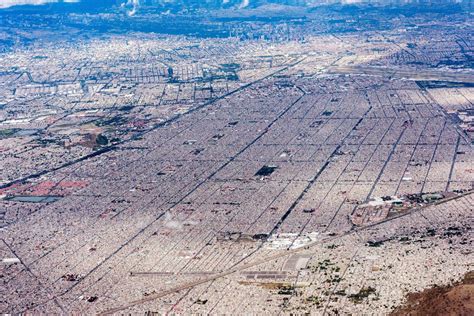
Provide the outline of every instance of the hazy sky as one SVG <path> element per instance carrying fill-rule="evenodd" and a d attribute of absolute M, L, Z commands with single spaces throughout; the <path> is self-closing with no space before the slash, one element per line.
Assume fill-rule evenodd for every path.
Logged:
<path fill-rule="evenodd" d="M 67 3 L 79 2 L 79 0 L 0 0 L 0 8 L 6 8 L 17 5 L 40 5 L 50 3 L 64 2 Z"/>

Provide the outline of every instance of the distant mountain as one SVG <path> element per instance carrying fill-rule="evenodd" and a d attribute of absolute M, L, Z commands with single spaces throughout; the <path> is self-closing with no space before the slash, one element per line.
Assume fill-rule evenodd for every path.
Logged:
<path fill-rule="evenodd" d="M 37 12 L 47 10 L 92 12 L 107 9 L 120 9 L 133 15 L 143 9 L 160 11 L 161 10 L 165 11 L 169 10 L 174 12 L 179 11 L 206 10 L 231 9 L 235 10 L 252 9 L 270 5 L 278 5 L 298 7 L 313 7 L 328 4 L 345 4 L 352 5 L 359 4 L 384 5 L 405 6 L 411 4 L 419 6 L 432 6 L 445 5 L 449 3 L 467 3 L 470 8 L 474 0 L 0 0 L 0 9 L 29 11 L 33 10 Z"/>

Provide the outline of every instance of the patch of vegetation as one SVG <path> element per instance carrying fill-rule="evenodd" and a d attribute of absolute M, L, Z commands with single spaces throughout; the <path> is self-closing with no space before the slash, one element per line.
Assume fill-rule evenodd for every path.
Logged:
<path fill-rule="evenodd" d="M 318 306 L 322 304 L 322 303 L 319 298 L 320 297 L 314 296 L 316 295 L 312 295 L 308 297 L 305 300 L 306 303 L 311 304 Z"/>
<path fill-rule="evenodd" d="M 101 134 L 97 135 L 96 139 L 96 143 L 101 146 L 104 146 L 108 144 L 109 142 L 107 137 Z"/>
<path fill-rule="evenodd" d="M 325 271 L 324 274 L 328 276 L 328 272 L 338 272 L 340 271 L 340 267 L 336 266 L 335 263 L 331 262 L 330 259 L 325 259 L 325 260 L 318 262 L 316 266 L 311 267 L 311 271 L 314 273 L 320 271 Z"/>
<path fill-rule="evenodd" d="M 221 68 L 226 71 L 236 71 L 240 69 L 240 64 L 236 63 L 229 63 L 225 64 L 221 64 Z"/>
<path fill-rule="evenodd" d="M 379 247 L 383 245 L 383 241 L 368 241 L 366 245 L 369 247 Z"/>
<path fill-rule="evenodd" d="M 330 259 L 326 259 L 320 262 L 318 262 L 319 271 L 320 270 L 325 270 L 330 266 L 334 265 L 335 264 L 331 262 Z"/>
<path fill-rule="evenodd" d="M 426 230 L 426 235 L 429 236 L 435 236 L 436 234 L 436 229 L 432 228 L 430 228 Z"/>
<path fill-rule="evenodd" d="M 204 305 L 209 301 L 207 299 L 203 300 L 199 299 L 195 301 L 195 304 Z"/>
<path fill-rule="evenodd" d="M 126 124 L 128 120 L 124 117 L 118 116 L 116 116 L 111 118 L 105 119 L 101 119 L 95 122 L 95 125 L 99 127 L 108 126 L 120 126 Z"/>
<path fill-rule="evenodd" d="M 457 236 L 461 236 L 462 234 L 462 232 L 460 228 L 455 226 L 452 226 L 447 228 L 443 235 L 447 237 Z"/>
<path fill-rule="evenodd" d="M 128 106 L 123 106 L 118 109 L 120 111 L 127 112 L 133 109 L 135 107 L 131 105 L 126 105 Z"/>
<path fill-rule="evenodd" d="M 345 290 L 339 290 L 333 293 L 336 295 L 343 296 L 347 295 L 346 294 Z"/>
<path fill-rule="evenodd" d="M 293 295 L 295 293 L 295 289 L 294 286 L 289 285 L 285 285 L 280 287 L 277 293 L 281 295 Z"/>
<path fill-rule="evenodd" d="M 11 129 L 6 129 L 0 130 L 0 139 L 2 138 L 6 138 L 10 137 L 16 133 L 16 132 L 20 130 L 16 128 L 9 128 Z"/>
<path fill-rule="evenodd" d="M 341 277 L 337 276 L 335 276 L 335 277 L 327 279 L 326 282 L 327 283 L 337 283 L 341 281 L 342 279 Z"/>
<path fill-rule="evenodd" d="M 348 298 L 353 302 L 357 304 L 360 303 L 366 298 L 370 295 L 376 293 L 376 289 L 372 287 L 368 286 L 370 287 L 365 287 L 361 289 L 358 293 L 349 295 Z"/>

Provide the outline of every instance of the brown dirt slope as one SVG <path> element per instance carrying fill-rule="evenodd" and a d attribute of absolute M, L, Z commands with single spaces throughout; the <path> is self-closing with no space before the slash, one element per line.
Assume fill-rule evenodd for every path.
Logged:
<path fill-rule="evenodd" d="M 436 286 L 418 293 L 413 293 L 408 295 L 406 304 L 398 308 L 390 315 L 395 316 L 403 316 L 407 315 L 414 316 L 463 316 L 474 315 L 474 270 L 466 274 L 462 281 L 451 285 L 442 287 Z"/>

